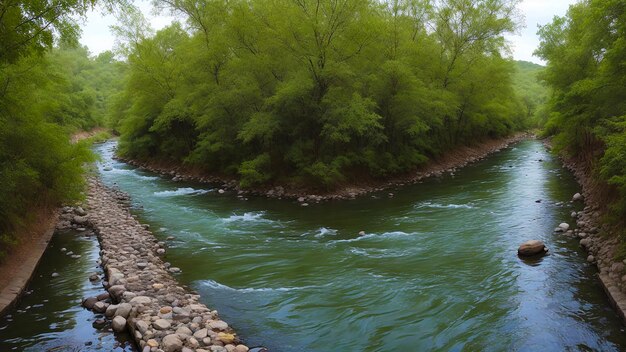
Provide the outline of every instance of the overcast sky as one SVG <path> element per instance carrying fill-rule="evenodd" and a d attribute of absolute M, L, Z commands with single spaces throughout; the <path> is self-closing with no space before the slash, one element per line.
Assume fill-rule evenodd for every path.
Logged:
<path fill-rule="evenodd" d="M 536 34 L 538 25 L 543 25 L 550 22 L 555 15 L 562 16 L 566 13 L 568 6 L 577 0 L 523 0 L 519 7 L 525 18 L 525 26 L 519 34 L 506 36 L 512 45 L 514 59 L 529 61 L 537 63 L 543 63 L 540 59 L 532 55 L 533 51 L 538 47 L 539 40 Z M 101 12 L 96 10 L 89 13 L 86 21 L 82 27 L 83 34 L 80 42 L 89 48 L 92 54 L 97 54 L 113 48 L 115 40 L 109 28 L 116 22 L 113 16 L 109 15 L 103 16 Z M 153 15 L 150 1 L 142 0 L 135 2 L 149 20 L 153 28 L 157 30 L 166 26 L 173 21 L 173 17 Z"/>

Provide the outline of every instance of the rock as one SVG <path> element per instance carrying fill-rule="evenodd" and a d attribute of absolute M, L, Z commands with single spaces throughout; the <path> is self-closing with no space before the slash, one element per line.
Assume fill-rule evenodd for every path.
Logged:
<path fill-rule="evenodd" d="M 170 267 L 168 270 L 172 273 L 180 273 L 181 271 L 181 269 L 177 267 Z"/>
<path fill-rule="evenodd" d="M 87 214 L 85 210 L 81 207 L 79 206 L 75 208 L 74 211 L 77 215 L 82 216 L 88 215 Z"/>
<path fill-rule="evenodd" d="M 580 241 L 580 245 L 585 248 L 587 248 L 589 247 L 591 243 L 591 239 L 587 237 L 588 238 L 584 238 Z"/>
<path fill-rule="evenodd" d="M 105 312 L 105 316 L 109 318 L 114 317 L 116 311 L 119 306 L 117 305 L 112 304 L 108 306 Z"/>
<path fill-rule="evenodd" d="M 135 305 L 147 305 L 151 303 L 152 301 L 153 300 L 149 297 L 145 296 L 136 296 L 130 300 L 130 304 L 134 306 Z"/>
<path fill-rule="evenodd" d="M 570 226 L 570 225 L 566 223 L 562 223 L 560 224 L 559 224 L 558 228 L 562 229 L 563 232 L 569 231 L 568 230 Z"/>
<path fill-rule="evenodd" d="M 93 305 L 93 310 L 96 312 L 100 313 L 104 313 L 106 310 L 108 306 L 108 305 L 101 301 L 99 301 Z"/>
<path fill-rule="evenodd" d="M 98 274 L 96 273 L 95 273 L 91 275 L 90 274 L 89 279 L 91 281 L 98 281 L 100 278 Z"/>
<path fill-rule="evenodd" d="M 164 352 L 174 352 L 181 351 L 183 347 L 183 343 L 177 334 L 171 334 L 170 335 L 166 335 L 162 340 L 162 348 Z"/>
<path fill-rule="evenodd" d="M 113 320 L 112 323 L 112 327 L 115 332 L 122 332 L 125 330 L 126 326 L 126 320 L 125 318 L 120 316 L 116 316 Z"/>
<path fill-rule="evenodd" d="M 359 231 L 358 235 L 360 236 L 364 236 L 366 234 L 365 231 Z"/>
<path fill-rule="evenodd" d="M 593 255 L 589 255 L 587 258 L 587 261 L 591 263 L 595 261 L 595 257 Z"/>
<path fill-rule="evenodd" d="M 573 195 L 572 200 L 575 201 L 581 201 L 583 200 L 583 196 L 579 193 L 577 193 Z"/>
<path fill-rule="evenodd" d="M 300 197 L 296 200 L 301 203 L 305 201 L 305 198 L 304 197 Z"/>
<path fill-rule="evenodd" d="M 122 303 L 118 305 L 118 307 L 115 312 L 115 316 L 120 316 L 127 319 L 132 309 L 132 305 L 128 303 Z"/>
<path fill-rule="evenodd" d="M 543 254 L 548 251 L 543 242 L 538 240 L 531 240 L 523 243 L 518 249 L 518 255 L 523 256 L 532 256 L 536 255 Z"/>
<path fill-rule="evenodd" d="M 160 308 L 159 312 L 161 313 L 159 314 L 167 314 L 171 312 L 172 312 L 172 308 L 168 306 L 163 306 L 165 307 Z"/>
<path fill-rule="evenodd" d="M 208 330 L 205 328 L 198 330 L 194 333 L 193 332 L 193 337 L 197 339 L 202 340 L 208 336 Z"/>
<path fill-rule="evenodd" d="M 121 285 L 112 285 L 108 290 L 109 293 L 116 301 L 120 301 L 124 292 L 126 291 L 125 286 Z"/>
<path fill-rule="evenodd" d="M 51 274 L 51 277 L 55 278 L 60 276 L 60 274 L 55 272 Z"/>
<path fill-rule="evenodd" d="M 107 322 L 106 319 L 96 319 L 92 324 L 92 326 L 96 329 L 101 329 L 105 327 Z"/>
<path fill-rule="evenodd" d="M 211 352 L 228 352 L 223 346 L 213 345 L 215 346 L 211 346 L 210 349 Z"/>
<path fill-rule="evenodd" d="M 160 248 L 156 250 L 156 252 L 158 255 L 162 255 L 165 254 L 165 249 L 161 248 Z"/>
<path fill-rule="evenodd" d="M 221 189 L 219 189 L 218 192 L 220 194 L 224 194 L 225 192 L 225 190 Z"/>
<path fill-rule="evenodd" d="M 104 301 L 110 298 L 110 296 L 108 292 L 103 292 L 105 293 L 102 293 L 97 296 L 96 296 L 99 301 Z"/>
<path fill-rule="evenodd" d="M 192 332 L 189 328 L 185 326 L 181 326 L 174 332 L 177 334 L 187 336 L 192 336 Z"/>
<path fill-rule="evenodd" d="M 218 332 L 217 338 L 218 340 L 223 342 L 224 344 L 228 344 L 233 343 L 235 339 L 235 335 L 233 334 L 221 332 L 219 334 Z"/>
<path fill-rule="evenodd" d="M 98 304 L 98 299 L 95 297 L 89 297 L 85 299 L 84 299 L 82 303 L 82 305 L 86 308 L 90 310 L 93 309 L 94 306 L 97 302 Z"/>
<path fill-rule="evenodd" d="M 135 327 L 143 336 L 149 328 L 149 327 L 148 323 L 142 320 L 137 320 L 135 324 Z"/>
<path fill-rule="evenodd" d="M 149 339 L 146 344 L 148 345 L 146 346 L 153 347 L 158 347 L 158 342 L 154 339 Z"/>
<path fill-rule="evenodd" d="M 572 211 L 570 215 L 571 215 L 572 218 L 577 218 L 577 212 L 573 211 Z"/>
<path fill-rule="evenodd" d="M 235 347 L 234 352 L 248 352 L 249 350 L 249 348 L 247 346 L 243 345 L 240 344 Z"/>
<path fill-rule="evenodd" d="M 216 320 L 214 321 L 210 321 L 207 325 L 208 328 L 214 330 L 225 330 L 228 328 L 228 324 L 225 322 L 220 320 Z"/>
<path fill-rule="evenodd" d="M 171 327 L 171 323 L 167 320 L 163 319 L 159 319 L 152 323 L 155 329 L 160 330 L 166 330 L 170 328 Z"/>

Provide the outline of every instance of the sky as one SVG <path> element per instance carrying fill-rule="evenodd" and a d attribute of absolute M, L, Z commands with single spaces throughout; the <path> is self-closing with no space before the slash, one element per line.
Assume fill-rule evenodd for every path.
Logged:
<path fill-rule="evenodd" d="M 532 55 L 533 51 L 539 46 L 539 39 L 536 33 L 539 25 L 544 25 L 550 22 L 555 15 L 564 16 L 570 4 L 576 3 L 576 0 L 523 0 L 518 7 L 525 18 L 524 26 L 518 34 L 505 36 L 510 41 L 514 59 L 544 64 L 542 60 Z M 109 27 L 117 22 L 112 15 L 103 15 L 101 11 L 96 10 L 89 13 L 82 27 L 83 32 L 80 42 L 88 47 L 91 53 L 95 55 L 114 48 L 115 39 Z M 152 6 L 148 0 L 138 0 L 134 3 L 140 8 L 155 30 L 161 29 L 171 23 L 175 19 L 169 16 L 157 15 L 152 12 Z"/>

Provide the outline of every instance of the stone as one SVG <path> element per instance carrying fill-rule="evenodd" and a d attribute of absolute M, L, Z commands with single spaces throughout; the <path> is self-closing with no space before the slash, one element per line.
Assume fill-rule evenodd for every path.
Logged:
<path fill-rule="evenodd" d="M 130 304 L 134 306 L 135 305 L 146 305 L 151 303 L 152 301 L 153 300 L 149 297 L 145 296 L 136 296 L 130 300 Z"/>
<path fill-rule="evenodd" d="M 158 342 L 154 339 L 149 339 L 146 344 L 148 345 L 146 346 L 154 347 L 158 347 Z"/>
<path fill-rule="evenodd" d="M 108 292 L 103 292 L 105 293 L 102 293 L 97 296 L 96 296 L 99 301 L 104 301 L 110 298 L 110 296 Z"/>
<path fill-rule="evenodd" d="M 171 312 L 172 312 L 172 308 L 168 306 L 163 306 L 165 307 L 161 307 L 159 311 L 161 315 L 162 314 L 167 314 Z"/>
<path fill-rule="evenodd" d="M 183 343 L 179 336 L 175 334 L 169 334 L 171 335 L 166 335 L 162 340 L 162 348 L 164 352 L 175 352 L 182 351 L 183 345 Z"/>
<path fill-rule="evenodd" d="M 202 340 L 206 337 L 208 336 L 208 330 L 205 328 L 198 330 L 194 333 L 193 332 L 193 337 L 197 339 Z"/>
<path fill-rule="evenodd" d="M 249 348 L 247 346 L 240 344 L 235 347 L 234 352 L 248 352 L 249 350 Z"/>
<path fill-rule="evenodd" d="M 583 238 L 580 242 L 580 245 L 585 248 L 587 248 L 589 247 L 591 243 L 591 240 L 588 236 L 587 238 Z"/>
<path fill-rule="evenodd" d="M 160 248 L 156 250 L 156 252 L 158 255 L 162 255 L 165 254 L 165 249 L 161 248 Z"/>
<path fill-rule="evenodd" d="M 125 318 L 120 316 L 117 316 L 113 319 L 112 324 L 112 329 L 116 332 L 122 332 L 125 330 L 126 326 L 126 320 Z"/>
<path fill-rule="evenodd" d="M 55 278 L 60 276 L 60 274 L 55 272 L 51 274 L 51 277 Z"/>
<path fill-rule="evenodd" d="M 563 232 L 567 231 L 569 229 L 570 225 L 566 223 L 562 223 L 560 224 L 559 224 L 558 228 L 562 229 Z"/>
<path fill-rule="evenodd" d="M 98 281 L 100 278 L 98 274 L 95 273 L 91 275 L 90 274 L 89 279 L 91 281 Z"/>
<path fill-rule="evenodd" d="M 87 212 L 81 207 L 79 206 L 75 208 L 74 211 L 77 215 L 82 216 L 88 215 L 87 214 Z"/>
<path fill-rule="evenodd" d="M 216 345 L 212 346 L 211 345 L 210 350 L 212 352 L 227 352 L 227 351 L 223 346 L 219 346 Z"/>
<path fill-rule="evenodd" d="M 121 285 L 112 285 L 108 290 L 109 294 L 113 297 L 115 301 L 120 301 L 122 297 L 122 296 L 126 290 L 125 286 Z"/>
<path fill-rule="evenodd" d="M 366 234 L 365 231 L 359 231 L 358 235 L 360 236 L 364 236 Z"/>
<path fill-rule="evenodd" d="M 82 305 L 86 308 L 90 310 L 93 309 L 94 306 L 97 302 L 98 304 L 98 299 L 95 297 L 89 297 L 85 299 L 84 299 L 82 303 Z"/>
<path fill-rule="evenodd" d="M 101 313 L 103 313 L 107 310 L 105 309 L 109 306 L 107 304 L 101 301 L 99 301 L 93 305 L 93 310 L 96 312 Z"/>
<path fill-rule="evenodd" d="M 587 258 L 587 261 L 591 263 L 593 263 L 595 261 L 595 257 L 593 255 L 589 255 Z"/>
<path fill-rule="evenodd" d="M 149 327 L 148 323 L 142 320 L 139 320 L 135 322 L 135 327 L 143 336 L 149 328 Z"/>
<path fill-rule="evenodd" d="M 226 322 L 219 320 L 214 320 L 216 321 L 212 321 L 208 322 L 207 326 L 209 329 L 216 330 L 225 330 L 228 328 L 228 324 Z"/>
<path fill-rule="evenodd" d="M 116 308 L 115 316 L 120 316 L 127 319 L 132 309 L 132 305 L 128 303 L 121 303 L 122 304 L 119 304 L 117 310 Z"/>
<path fill-rule="evenodd" d="M 225 190 L 221 189 L 219 189 L 218 192 L 220 194 L 224 194 L 225 192 Z"/>
<path fill-rule="evenodd" d="M 177 329 L 176 329 L 175 333 L 181 335 L 188 336 L 192 336 L 192 332 L 189 328 L 185 326 L 182 326 Z"/>
<path fill-rule="evenodd" d="M 572 198 L 573 201 L 581 201 L 583 200 L 583 196 L 579 193 L 575 193 Z"/>
<path fill-rule="evenodd" d="M 152 323 L 152 325 L 158 330 L 165 330 L 170 328 L 171 327 L 171 323 L 167 320 L 163 319 L 159 319 Z"/>
<path fill-rule="evenodd" d="M 112 304 L 108 306 L 105 312 L 105 316 L 109 318 L 114 317 L 118 307 L 120 306 Z"/>
<path fill-rule="evenodd" d="M 577 216 L 577 212 L 573 211 L 572 211 L 570 215 L 571 215 L 572 218 L 576 218 Z"/>
<path fill-rule="evenodd" d="M 523 243 L 518 249 L 518 255 L 523 256 L 532 256 L 546 253 L 547 249 L 542 241 L 536 240 L 531 240 Z"/>
<path fill-rule="evenodd" d="M 233 334 L 221 332 L 219 334 L 218 332 L 217 338 L 218 340 L 223 342 L 224 344 L 228 344 L 233 343 L 235 339 L 235 335 Z"/>

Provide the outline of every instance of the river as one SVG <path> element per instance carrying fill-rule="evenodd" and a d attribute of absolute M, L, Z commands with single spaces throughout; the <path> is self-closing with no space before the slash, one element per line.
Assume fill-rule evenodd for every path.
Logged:
<path fill-rule="evenodd" d="M 594 267 L 585 261 L 586 255 L 579 247 L 577 239 L 551 232 L 561 222 L 575 223 L 569 214 L 583 206 L 569 201 L 578 188 L 574 179 L 538 141 L 525 141 L 450 175 L 348 201 L 329 202 L 302 207 L 295 201 L 260 198 L 240 199 L 232 192 L 221 193 L 207 185 L 175 182 L 111 159 L 115 142 L 108 142 L 95 147 L 102 158 L 99 168 L 103 181 L 131 194 L 136 214 L 165 242 L 169 247 L 165 260 L 182 269 L 179 280 L 199 292 L 204 303 L 220 311 L 221 317 L 232 325 L 250 346 L 263 345 L 274 351 L 504 351 L 589 350 L 618 351 L 626 349 L 626 333 L 601 288 Z M 542 239 L 551 251 L 540 260 L 522 261 L 515 253 L 520 243 L 530 239 Z M 13 323 L 0 321 L 0 342 Z"/>

